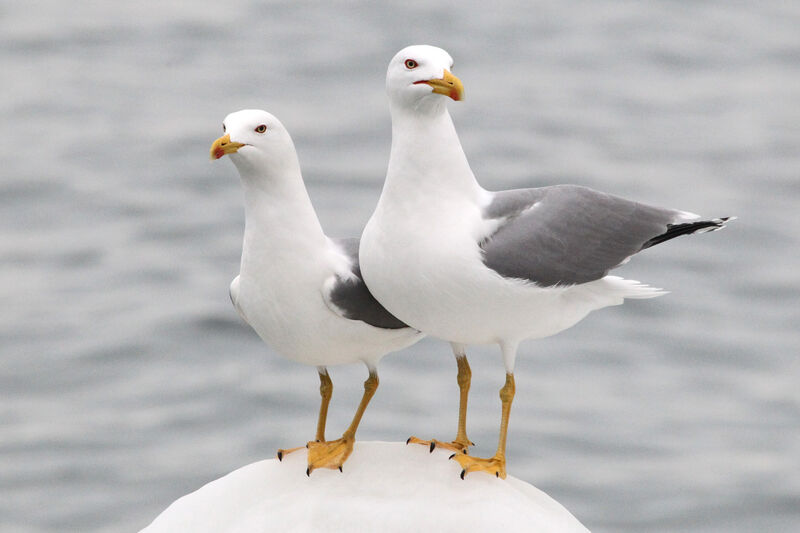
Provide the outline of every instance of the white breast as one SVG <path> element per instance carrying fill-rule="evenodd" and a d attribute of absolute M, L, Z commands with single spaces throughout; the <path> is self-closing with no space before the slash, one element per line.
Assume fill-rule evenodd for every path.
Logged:
<path fill-rule="evenodd" d="M 325 304 L 322 291 L 325 280 L 334 275 L 337 264 L 328 247 L 293 254 L 273 254 L 269 257 L 244 253 L 235 305 L 260 337 L 284 357 L 311 365 L 332 365 L 359 362 L 376 363 L 385 354 L 405 347 L 419 338 L 418 334 L 409 329 L 389 330 L 374 327 L 360 321 L 346 319 L 335 313 Z"/>
<path fill-rule="evenodd" d="M 637 293 L 639 285 L 610 278 L 578 286 L 542 288 L 526 281 L 504 278 L 483 264 L 479 238 L 491 231 L 475 203 L 426 205 L 420 202 L 415 217 L 398 210 L 376 210 L 363 235 L 360 256 L 362 273 L 369 288 L 380 302 L 398 318 L 428 334 L 453 342 L 465 344 L 485 344 L 501 342 L 518 342 L 526 338 L 539 338 L 552 335 L 575 324 L 593 310 L 622 303 L 623 298 Z"/>

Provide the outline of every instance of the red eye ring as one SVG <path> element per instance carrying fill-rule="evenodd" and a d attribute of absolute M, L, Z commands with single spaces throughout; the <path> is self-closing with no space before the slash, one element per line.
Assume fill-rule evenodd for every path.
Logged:
<path fill-rule="evenodd" d="M 405 67 L 410 70 L 415 68 L 419 65 L 418 64 L 415 60 L 411 59 L 406 59 L 404 63 Z"/>
<path fill-rule="evenodd" d="M 268 127 L 264 124 L 261 124 L 254 129 L 254 131 L 258 133 L 262 133 L 266 132 L 267 128 Z"/>

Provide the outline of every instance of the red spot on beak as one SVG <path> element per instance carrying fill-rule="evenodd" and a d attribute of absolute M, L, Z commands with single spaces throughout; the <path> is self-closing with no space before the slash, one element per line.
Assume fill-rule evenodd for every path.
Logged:
<path fill-rule="evenodd" d="M 461 99 L 459 93 L 456 89 L 452 89 L 449 95 L 451 99 L 452 99 L 455 101 L 460 101 Z"/>
<path fill-rule="evenodd" d="M 215 159 L 218 159 L 224 156 L 225 154 L 223 148 L 219 147 L 217 147 L 214 152 Z"/>

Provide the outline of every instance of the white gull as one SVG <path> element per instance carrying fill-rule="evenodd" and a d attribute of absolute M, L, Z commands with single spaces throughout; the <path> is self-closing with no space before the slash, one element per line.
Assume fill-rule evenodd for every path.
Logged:
<path fill-rule="evenodd" d="M 447 96 L 458 101 L 464 96 L 461 81 L 450 72 L 453 62 L 448 52 L 432 46 L 411 46 L 400 51 L 389 64 L 386 81 L 392 120 L 392 145 L 386 180 L 378 205 L 362 235 L 360 257 L 363 278 L 376 299 L 406 324 L 460 347 L 472 344 L 499 344 L 507 376 L 501 392 L 502 414 L 497 452 L 489 459 L 466 455 L 465 413 L 459 414 L 459 436 L 453 444 L 461 452 L 453 456 L 464 467 L 460 475 L 481 470 L 504 478 L 506 474 L 505 447 L 509 414 L 515 390 L 513 374 L 518 345 L 523 339 L 548 337 L 572 326 L 594 310 L 623 303 L 625 298 L 651 298 L 665 292 L 633 281 L 606 274 L 643 249 L 678 236 L 721 228 L 728 219 L 702 220 L 692 213 L 650 206 L 573 185 L 491 192 L 480 187 L 471 170 L 446 107 Z M 470 381 L 459 373 L 463 407 Z"/>
<path fill-rule="evenodd" d="M 298 158 L 290 135 L 278 119 L 263 110 L 243 110 L 228 115 L 223 123 L 224 136 L 215 141 L 210 150 L 212 160 L 229 155 L 239 172 L 244 191 L 245 225 L 240 272 L 230 285 L 231 300 L 242 319 L 250 325 L 260 337 L 282 355 L 292 360 L 317 367 L 320 379 L 321 403 L 315 440 L 306 444 L 309 449 L 307 475 L 316 468 L 340 468 L 352 451 L 356 431 L 364 411 L 378 385 L 377 364 L 384 355 L 412 344 L 424 336 L 418 331 L 408 327 L 389 313 L 373 298 L 360 277 L 358 257 L 358 239 L 334 240 L 325 235 L 308 196 L 301 174 Z M 324 437 L 328 405 L 333 390 L 327 365 L 363 362 L 369 370 L 361 402 L 351 423 L 340 439 L 327 442 Z M 297 449 L 278 450 L 278 459 Z"/>

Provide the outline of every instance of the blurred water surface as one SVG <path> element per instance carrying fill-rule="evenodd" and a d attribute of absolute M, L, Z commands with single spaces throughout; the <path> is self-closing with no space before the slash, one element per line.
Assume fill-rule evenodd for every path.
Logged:
<path fill-rule="evenodd" d="M 549 492 L 594 531 L 800 532 L 799 250 L 800 218 L 800 4 L 788 2 L 625 2 L 621 1 L 449 3 L 410 0 L 393 6 L 367 2 L 73 2 L 45 1 L 0 4 L 0 34 L 3 81 L 0 192 L 0 342 L 0 530 L 18 532 L 139 530 L 174 499 L 239 466 L 271 456 L 276 448 L 300 444 L 313 435 L 318 400 L 316 371 L 281 359 L 238 321 L 226 291 L 237 271 L 244 217 L 237 174 L 228 160 L 210 164 L 206 153 L 226 113 L 245 107 L 264 108 L 279 116 L 293 134 L 313 201 L 329 235 L 358 236 L 379 195 L 389 150 L 390 124 L 382 85 L 390 56 L 409 43 L 431 43 L 450 50 L 468 98 L 450 107 L 477 177 L 489 189 L 574 182 L 639 200 L 716 216 L 739 215 L 740 219 L 724 232 L 673 241 L 638 256 L 618 273 L 672 290 L 667 297 L 604 310 L 554 338 L 526 343 L 520 351 L 508 454 L 510 472 Z M 409 434 L 453 438 L 457 403 L 454 362 L 445 344 L 429 339 L 382 362 L 381 386 L 360 428 L 362 439 L 404 440 Z M 468 431 L 480 454 L 495 447 L 503 369 L 496 348 L 472 349 L 473 382 Z M 328 431 L 336 435 L 345 427 L 360 396 L 363 367 L 332 368 L 335 390 Z"/>

